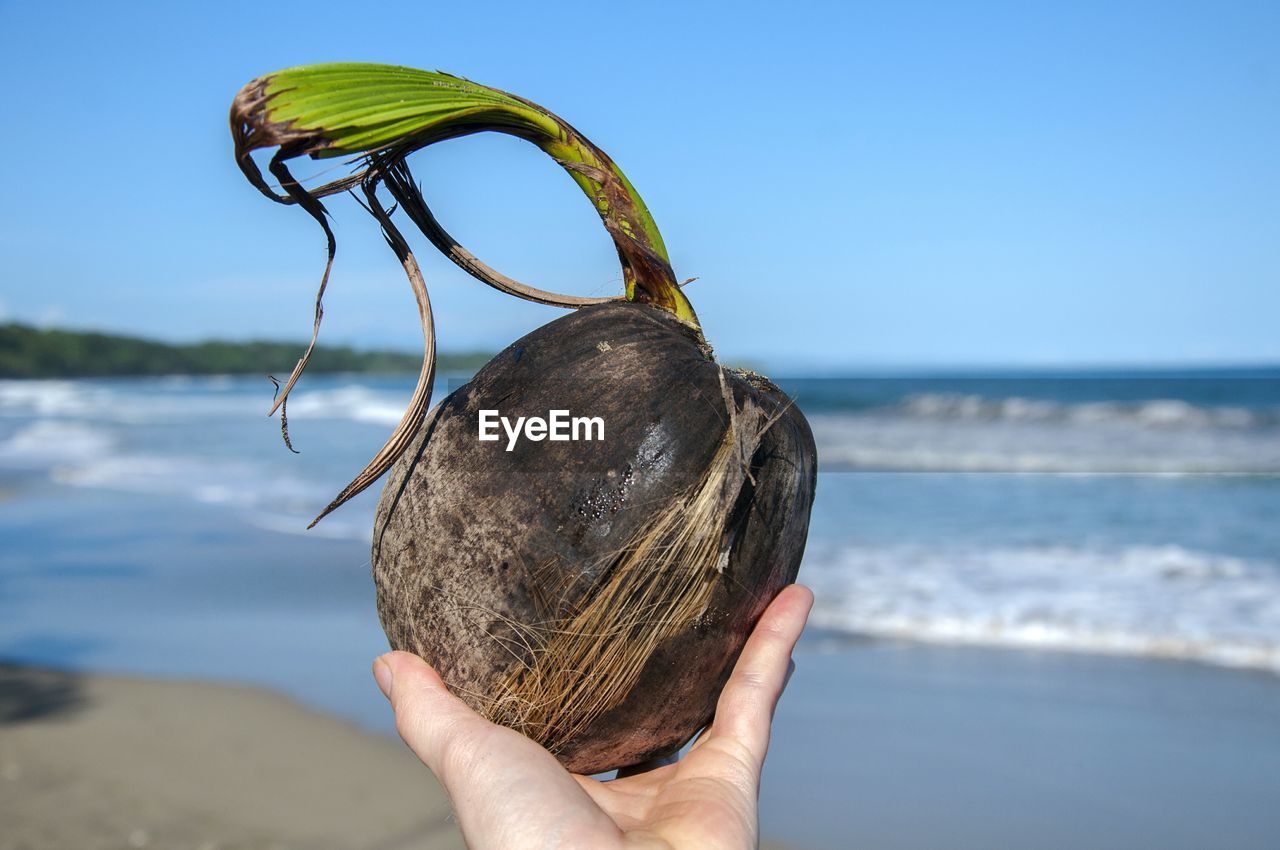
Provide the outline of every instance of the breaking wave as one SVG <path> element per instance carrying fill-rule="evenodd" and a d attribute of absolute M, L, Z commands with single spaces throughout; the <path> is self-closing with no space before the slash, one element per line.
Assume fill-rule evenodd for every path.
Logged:
<path fill-rule="evenodd" d="M 1247 474 L 1280 474 L 1280 425 L 1261 425 L 1263 414 L 1250 414 L 1252 425 L 1244 426 L 1244 411 L 1209 413 L 1198 407 L 1193 415 L 1178 407 L 1159 407 L 1151 403 L 1121 412 L 1108 406 L 1105 413 L 1086 405 L 1053 405 L 1029 409 L 1015 400 L 973 403 L 931 397 L 926 401 L 907 402 L 899 409 L 860 413 L 818 413 L 809 417 L 818 444 L 820 464 L 827 470 L 860 470 L 1189 474 L 1202 473 Z"/>
<path fill-rule="evenodd" d="M 1199 405 L 1180 399 L 1156 399 L 1130 402 L 1100 401 L 1070 403 L 1022 397 L 991 398 L 975 394 L 949 393 L 923 393 L 906 396 L 896 407 L 903 416 L 940 420 L 993 422 L 997 421 L 1065 423 L 1083 426 L 1120 423 L 1146 428 L 1209 428 L 1242 429 L 1280 425 L 1280 409 L 1272 407 L 1258 408 Z"/>
<path fill-rule="evenodd" d="M 332 389 L 306 391 L 290 396 L 288 412 L 291 419 L 344 419 L 357 422 L 395 426 L 403 416 L 409 398 L 407 394 L 373 389 L 356 383 Z M 437 400 L 441 397 L 437 391 L 434 395 Z"/>
<path fill-rule="evenodd" d="M 804 580 L 814 587 L 817 600 L 812 618 L 815 625 L 854 634 L 944 643 L 1171 658 L 1280 673 L 1280 563 L 1244 559 L 1172 546 L 1131 546 L 1106 549 L 1039 547 L 940 549 L 906 545 L 880 548 L 834 547 L 810 552 L 803 567 Z"/>
<path fill-rule="evenodd" d="M 0 466 L 22 469 L 41 468 L 60 463 L 86 462 L 112 451 L 115 441 L 108 432 L 81 422 L 40 419 L 24 425 L 0 441 Z"/>

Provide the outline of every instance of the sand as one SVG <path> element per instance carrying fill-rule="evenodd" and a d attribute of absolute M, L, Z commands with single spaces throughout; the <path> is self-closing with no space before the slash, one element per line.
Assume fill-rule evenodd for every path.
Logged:
<path fill-rule="evenodd" d="M 1274 850 L 1280 843 L 1280 676 L 1152 659 L 939 646 L 887 641 L 850 641 L 813 629 L 794 657 L 798 666 L 778 710 L 761 792 L 762 830 L 810 848 L 885 850 L 989 850 L 1006 847 L 1045 850 L 1205 850 Z"/>
<path fill-rule="evenodd" d="M 265 690 L 228 685 L 77 674 L 0 664 L 0 850 L 109 850 L 143 848 L 184 850 L 449 850 L 466 847 L 451 817 L 447 796 L 432 776 L 398 740 L 360 730 Z M 787 850 L 779 844 L 765 842 L 762 850 Z"/>
<path fill-rule="evenodd" d="M 435 780 L 398 741 L 362 732 L 266 691 L 208 684 L 74 675 L 0 666 L 0 848 L 66 850 L 151 847 L 178 850 L 281 850 L 288 848 L 441 849 L 465 846 L 450 817 L 447 799 Z"/>
<path fill-rule="evenodd" d="M 178 678 L 247 682 L 284 691 L 309 707 L 346 718 L 368 733 L 258 690 L 87 677 L 0 676 L 0 848 L 128 848 L 130 837 L 151 847 L 332 847 L 461 846 L 450 829 L 412 834 L 448 822 L 438 790 L 393 735 L 388 708 L 369 677 L 369 662 L 387 645 L 376 615 L 364 542 L 276 534 L 227 523 L 175 499 L 53 486 L 6 503 L 0 518 L 0 652 L 30 664 Z M 1274 850 L 1280 824 L 1280 676 L 1156 660 L 850 640 L 812 628 L 796 653 L 798 669 L 778 710 L 761 796 L 762 832 L 813 850 L 989 850 L 995 848 L 1127 850 L 1132 848 Z M 35 718 L 6 723 L 24 704 Z"/>

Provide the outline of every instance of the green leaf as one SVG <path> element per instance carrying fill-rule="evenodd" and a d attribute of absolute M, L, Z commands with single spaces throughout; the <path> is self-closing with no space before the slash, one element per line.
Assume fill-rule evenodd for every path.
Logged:
<path fill-rule="evenodd" d="M 323 224 L 323 209 L 315 199 L 354 187 L 372 172 L 393 168 L 412 152 L 442 140 L 485 131 L 504 132 L 530 141 L 560 163 L 593 203 L 619 251 L 627 297 L 663 307 L 696 326 L 696 315 L 677 285 L 661 235 L 638 192 L 608 156 L 562 119 L 523 98 L 449 74 L 396 66 L 360 63 L 337 63 L 289 68 L 263 76 L 246 85 L 232 102 L 231 121 L 238 163 L 250 181 L 274 201 L 301 204 Z M 357 172 L 317 187 L 304 188 L 293 180 L 284 162 L 302 155 L 314 158 L 356 157 Z M 271 163 L 286 193 L 282 195 L 268 185 L 251 155 L 254 150 L 279 147 Z M 510 281 L 477 262 L 463 267 L 489 284 L 512 292 L 497 279 Z M 429 237 L 456 262 L 456 252 L 444 245 L 452 240 L 440 229 Z"/>
<path fill-rule="evenodd" d="M 637 191 L 608 156 L 563 120 L 537 105 L 510 94 L 443 73 L 386 65 L 343 63 L 290 68 L 260 77 L 242 88 L 233 101 L 230 118 L 237 162 L 250 182 L 273 201 L 301 206 L 323 228 L 328 244 L 328 260 L 317 291 L 311 341 L 277 395 L 271 413 L 279 409 L 286 443 L 285 401 L 314 353 L 323 312 L 322 303 L 337 245 L 320 197 L 361 187 L 365 209 L 376 218 L 387 241 L 403 265 L 417 299 L 424 338 L 424 358 L 417 388 L 402 421 L 377 455 L 323 512 L 317 520 L 378 479 L 404 450 L 428 409 L 434 373 L 435 331 L 426 286 L 414 256 L 377 194 L 380 185 L 394 197 L 397 206 L 447 257 L 478 279 L 503 291 L 539 302 L 575 307 L 600 300 L 551 293 L 517 282 L 488 267 L 450 237 L 433 217 L 405 161 L 409 154 L 436 142 L 483 131 L 504 132 L 530 141 L 556 160 L 590 198 L 614 242 L 622 265 L 626 297 L 668 310 L 697 329 L 696 313 L 677 285 L 659 231 Z M 300 157 L 352 157 L 354 173 L 317 187 L 305 187 L 290 173 L 287 161 Z M 277 148 L 268 165 L 283 194 L 268 184 L 251 154 L 264 148 Z"/>
<path fill-rule="evenodd" d="M 558 128 L 524 103 L 504 93 L 447 74 L 394 66 L 348 64 L 299 67 L 278 72 L 266 78 L 266 117 L 273 123 L 290 123 L 295 130 L 317 134 L 326 143 L 325 155 L 364 153 L 385 148 L 482 118 L 485 122 L 555 137 Z"/>

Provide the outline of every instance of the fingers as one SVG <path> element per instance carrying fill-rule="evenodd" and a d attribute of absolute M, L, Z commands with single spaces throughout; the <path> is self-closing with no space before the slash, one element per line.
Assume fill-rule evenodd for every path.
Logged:
<path fill-rule="evenodd" d="M 476 745 L 478 739 L 488 734 L 491 725 L 450 692 L 434 669 L 415 655 L 405 652 L 390 652 L 374 661 L 374 676 L 380 688 L 391 702 L 395 712 L 397 729 L 404 741 L 446 786 L 456 773 L 467 768 L 468 751 Z"/>
<path fill-rule="evenodd" d="M 469 846 L 520 848 L 528 845 L 515 837 L 551 829 L 570 829 L 593 838 L 582 845 L 603 847 L 617 832 L 615 825 L 598 808 L 584 790 L 549 752 L 525 736 L 487 721 L 449 691 L 435 670 L 414 654 L 393 651 L 374 661 L 374 677 L 395 710 L 397 729 L 403 739 L 443 784 L 452 802 L 459 825 Z"/>
<path fill-rule="evenodd" d="M 741 744 L 758 770 L 763 763 L 769 740 L 770 727 L 777 702 L 794 666 L 791 660 L 791 653 L 805 625 L 813 600 L 811 590 L 799 585 L 790 585 L 784 589 L 765 611 L 747 642 L 719 699 L 712 734 L 730 736 Z"/>

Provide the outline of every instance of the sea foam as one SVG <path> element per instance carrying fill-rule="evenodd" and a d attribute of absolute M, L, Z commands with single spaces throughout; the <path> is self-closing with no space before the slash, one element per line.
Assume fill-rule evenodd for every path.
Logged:
<path fill-rule="evenodd" d="M 814 587 L 817 599 L 813 615 L 814 624 L 849 633 L 934 642 L 1176 658 L 1280 673 L 1280 564 L 1197 551 L 1177 546 L 937 548 L 905 545 L 884 547 L 819 547 L 809 552 L 802 567 L 802 579 Z"/>
<path fill-rule="evenodd" d="M 828 470 L 867 470 L 1162 474 L 1280 474 L 1280 427 L 1221 425 L 1167 427 L 1150 424 L 1162 420 L 1157 408 L 1145 408 L 1146 412 L 1114 416 L 1109 413 L 1092 417 L 1079 405 L 1067 416 L 1012 414 L 1006 409 L 998 416 L 924 414 L 892 410 L 851 413 L 818 413 L 808 416 L 818 445 L 821 468 Z"/>

